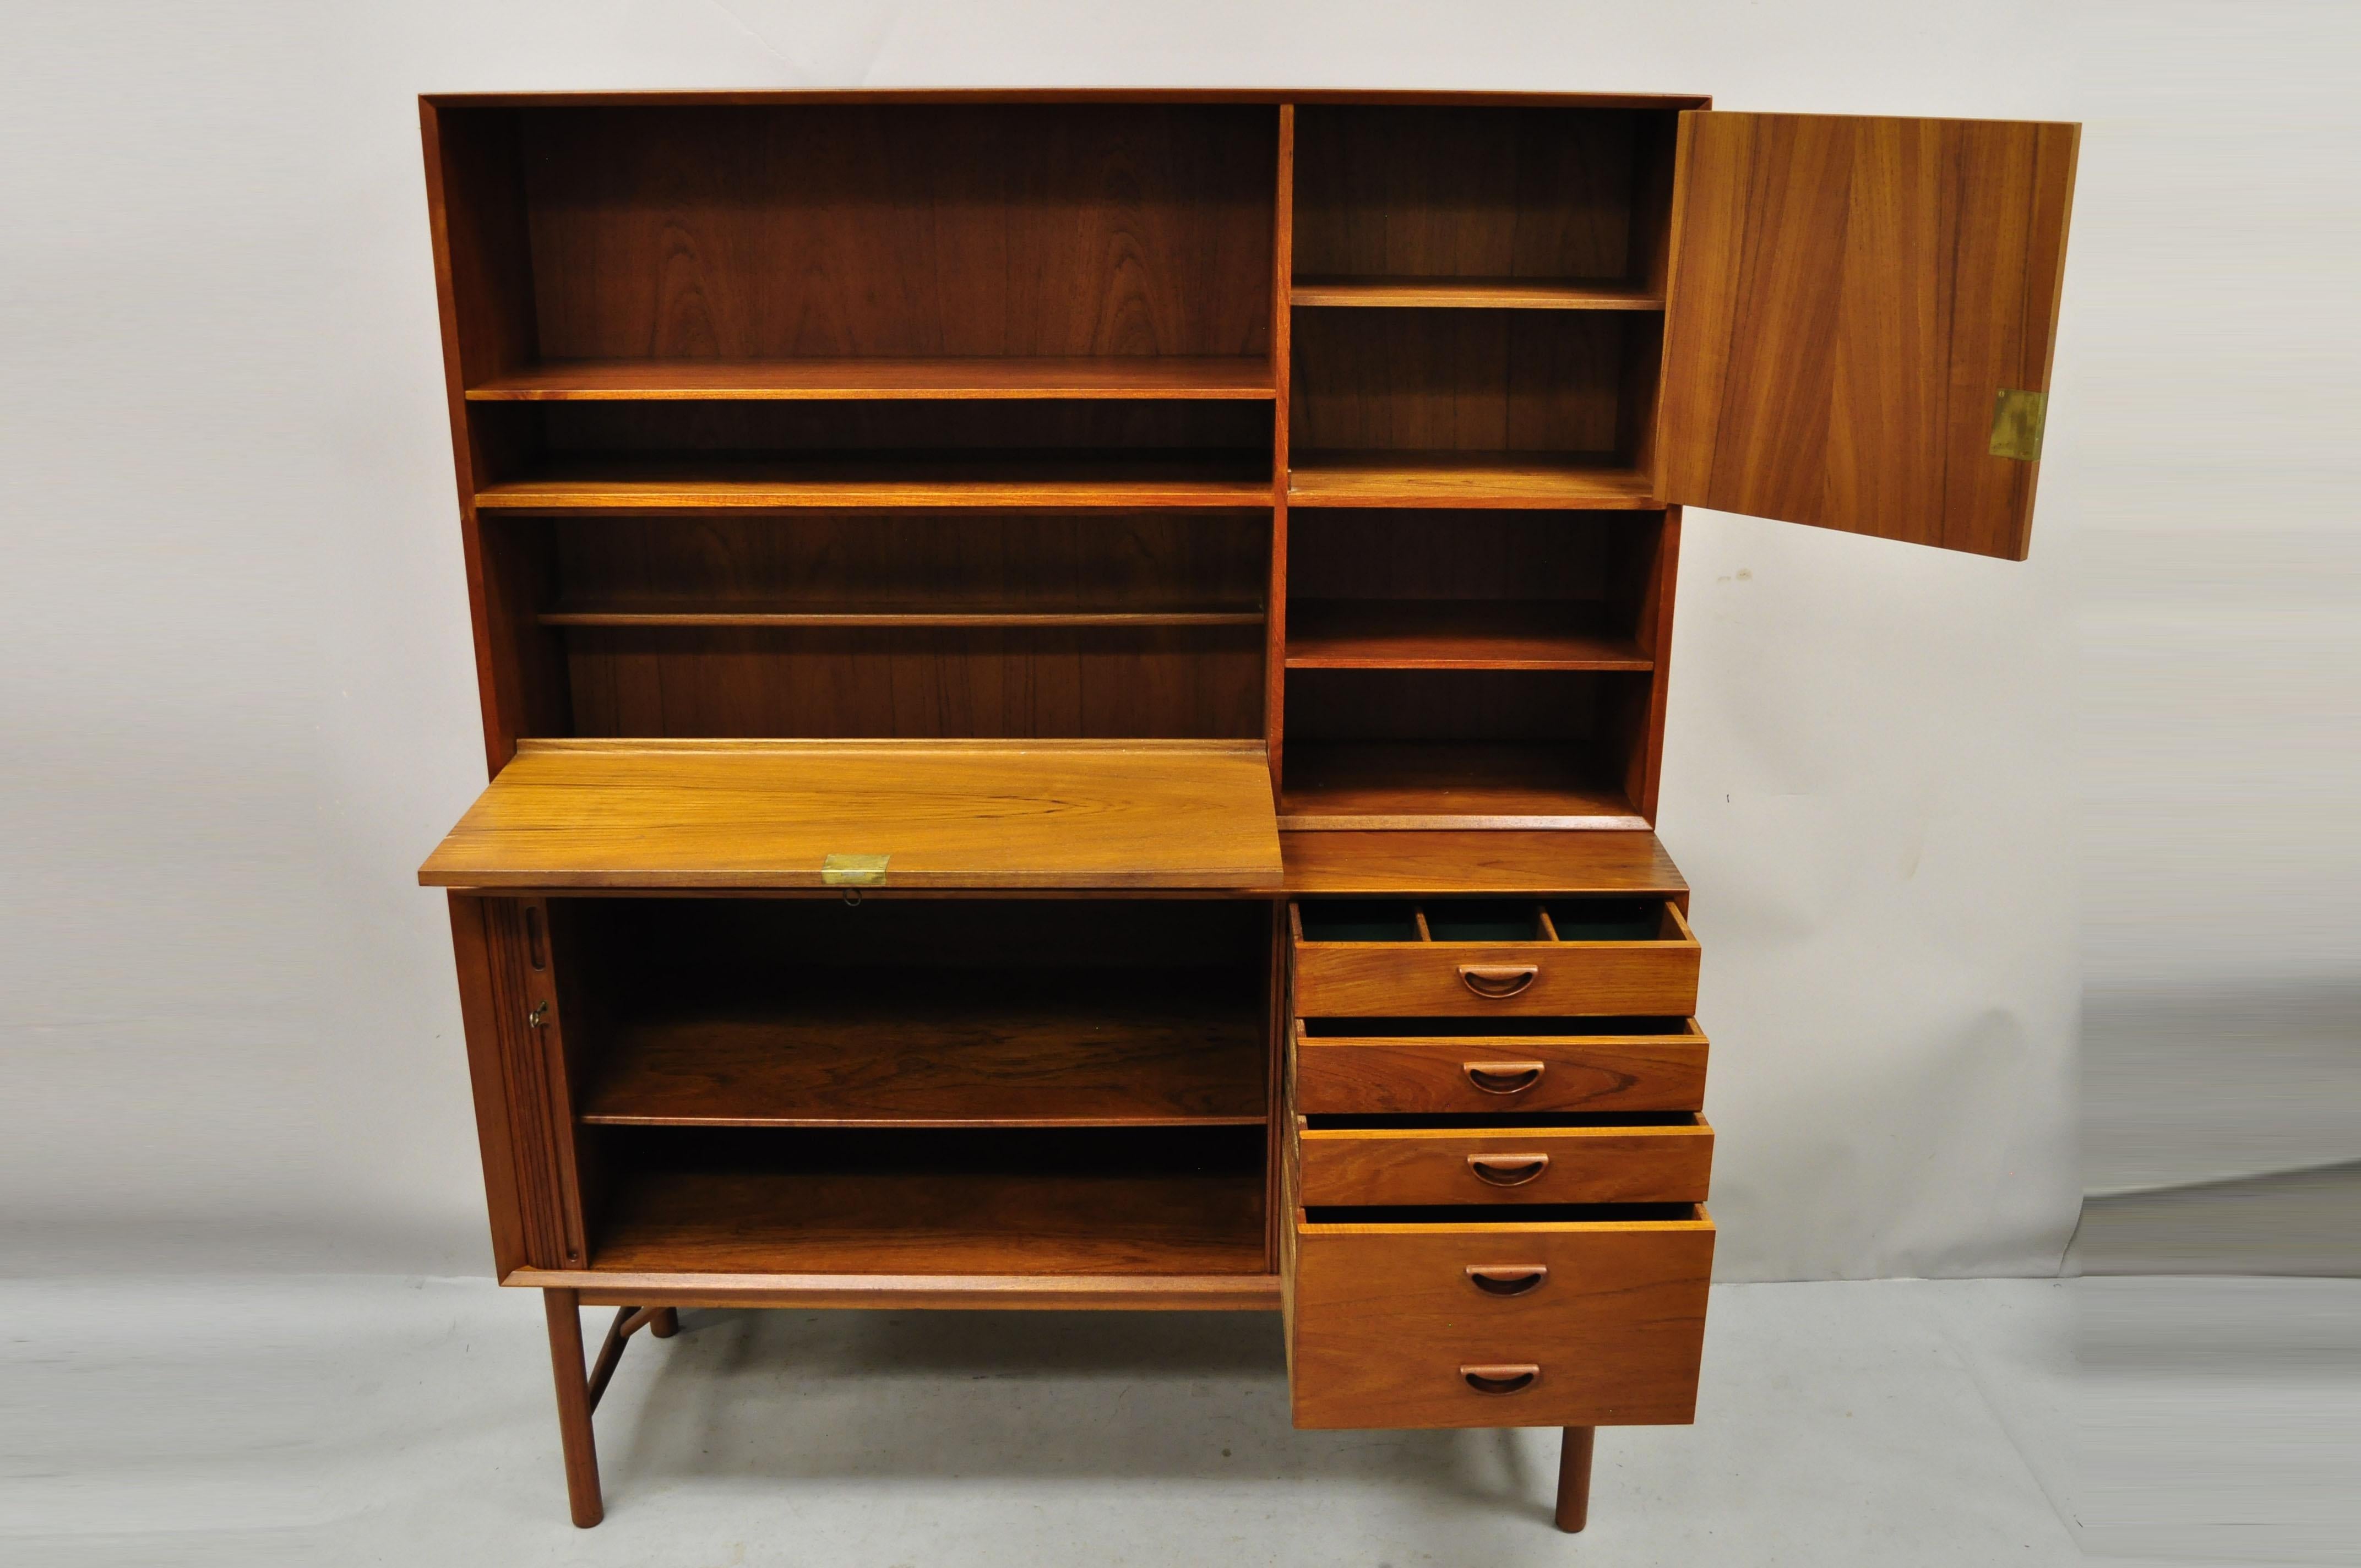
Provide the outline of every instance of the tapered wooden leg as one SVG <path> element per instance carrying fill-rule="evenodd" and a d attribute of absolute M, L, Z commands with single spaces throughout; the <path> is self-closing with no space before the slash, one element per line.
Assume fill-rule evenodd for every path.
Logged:
<path fill-rule="evenodd" d="M 1554 1522 L 1561 1530 L 1570 1533 L 1581 1531 L 1586 1526 L 1596 1428 L 1568 1427 L 1564 1429 Z"/>
<path fill-rule="evenodd" d="M 583 1529 L 598 1525 L 604 1516 L 591 1413 L 592 1404 L 586 1371 L 577 1291 L 555 1288 L 544 1290 L 572 1522 Z"/>
<path fill-rule="evenodd" d="M 653 1337 L 660 1339 L 674 1337 L 679 1331 L 679 1321 L 676 1309 L 665 1307 L 653 1310 L 650 1323 L 650 1332 Z"/>

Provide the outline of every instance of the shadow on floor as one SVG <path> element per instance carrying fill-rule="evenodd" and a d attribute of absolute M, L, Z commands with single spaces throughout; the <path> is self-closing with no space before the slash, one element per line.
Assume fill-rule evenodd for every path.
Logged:
<path fill-rule="evenodd" d="M 684 1310 L 681 1334 L 667 1343 L 638 1337 L 600 1418 L 610 1491 L 672 1478 L 1021 1480 L 1028 1483 L 1116 1477 L 1210 1483 L 1302 1478 L 1408 1488 L 1547 1518 L 1557 1443 L 1553 1432 L 1542 1448 L 1550 1474 L 1535 1474 L 1533 1445 L 1501 1429 L 1447 1431 L 1296 1431 L 1290 1423 L 1280 1319 L 1274 1313 L 809 1312 Z"/>

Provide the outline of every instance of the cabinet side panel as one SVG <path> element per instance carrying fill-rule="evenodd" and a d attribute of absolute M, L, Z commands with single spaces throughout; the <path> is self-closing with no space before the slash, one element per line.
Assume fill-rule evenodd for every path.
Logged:
<path fill-rule="evenodd" d="M 449 905 L 467 1060 L 485 1184 L 496 1278 L 530 1262 L 516 1152 L 511 1135 L 506 1068 L 498 1024 L 488 912 L 493 901 L 454 893 Z"/>
<path fill-rule="evenodd" d="M 454 920 L 469 1052 L 498 1259 L 503 1275 L 519 1264 L 538 1267 L 580 1266 L 586 1257 L 571 1191 L 570 1119 L 563 1112 L 563 1064 L 544 930 L 540 936 L 543 966 L 536 970 L 527 910 L 540 920 L 539 907 L 519 900 L 453 897 Z"/>

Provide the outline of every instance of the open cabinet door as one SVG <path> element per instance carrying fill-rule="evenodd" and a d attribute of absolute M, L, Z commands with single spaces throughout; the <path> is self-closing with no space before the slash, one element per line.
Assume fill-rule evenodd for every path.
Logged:
<path fill-rule="evenodd" d="M 1688 112 L 1680 116 L 1668 329 L 1660 423 L 1658 493 L 1663 499 L 2021 561 L 2027 550 L 2079 134 L 2071 124 Z"/>

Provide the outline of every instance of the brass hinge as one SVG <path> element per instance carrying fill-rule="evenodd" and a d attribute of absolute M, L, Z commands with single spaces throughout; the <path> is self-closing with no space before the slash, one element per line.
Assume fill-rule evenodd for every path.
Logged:
<path fill-rule="evenodd" d="M 824 859 L 820 873 L 824 885 L 840 886 L 882 885 L 885 883 L 890 854 L 828 854 Z"/>
<path fill-rule="evenodd" d="M 1989 442 L 1990 455 L 2027 462 L 2040 460 L 2046 422 L 2047 393 L 2003 388 L 1997 390 Z"/>

